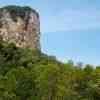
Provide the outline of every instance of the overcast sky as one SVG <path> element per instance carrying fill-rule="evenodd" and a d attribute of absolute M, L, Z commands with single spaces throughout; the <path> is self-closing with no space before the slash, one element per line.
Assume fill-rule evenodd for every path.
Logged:
<path fill-rule="evenodd" d="M 75 61 L 76 62 L 80 61 L 84 63 L 96 64 L 100 64 L 100 0 L 0 0 L 0 4 L 1 6 L 17 4 L 15 5 L 26 5 L 30 6 L 38 11 L 40 15 L 41 27 L 41 34 L 42 32 L 41 39 L 42 51 L 47 53 L 50 54 L 57 56 L 58 59 L 64 60 L 71 59 Z"/>

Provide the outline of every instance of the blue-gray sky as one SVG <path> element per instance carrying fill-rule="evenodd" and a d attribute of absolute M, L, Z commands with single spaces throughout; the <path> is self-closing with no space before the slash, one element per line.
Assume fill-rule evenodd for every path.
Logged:
<path fill-rule="evenodd" d="M 30 6 L 38 11 L 40 15 L 41 27 L 41 34 L 42 32 L 41 39 L 42 51 L 48 53 L 46 54 L 54 55 L 59 59 L 64 60 L 71 59 L 76 62 L 80 61 L 84 63 L 88 63 L 93 64 L 95 65 L 100 64 L 100 23 L 100 0 L 0 0 L 0 6 L 11 5 L 15 4 L 18 5 L 24 5 Z"/>

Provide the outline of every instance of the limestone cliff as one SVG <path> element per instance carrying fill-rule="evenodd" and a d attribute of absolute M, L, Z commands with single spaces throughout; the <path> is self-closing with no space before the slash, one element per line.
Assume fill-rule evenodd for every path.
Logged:
<path fill-rule="evenodd" d="M 16 46 L 21 47 L 27 47 L 35 49 L 40 49 L 40 24 L 39 17 L 38 13 L 34 10 L 28 7 L 12 6 L 5 6 L 7 7 L 0 8 L 0 39 L 1 37 L 4 41 L 11 42 L 12 42 L 16 44 Z"/>

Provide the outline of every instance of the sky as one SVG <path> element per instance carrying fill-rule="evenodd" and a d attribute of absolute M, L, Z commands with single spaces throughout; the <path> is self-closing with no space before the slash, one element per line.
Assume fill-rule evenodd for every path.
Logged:
<path fill-rule="evenodd" d="M 35 9 L 39 12 L 40 17 L 40 21 L 41 25 L 40 24 L 41 30 L 41 45 L 42 51 L 50 55 L 56 56 L 58 60 L 65 61 L 65 62 L 69 59 L 73 60 L 75 62 L 82 62 L 85 64 L 87 64 L 100 65 L 100 0 L 0 0 L 0 5 L 1 7 L 7 5 L 14 5 L 29 6 Z"/>

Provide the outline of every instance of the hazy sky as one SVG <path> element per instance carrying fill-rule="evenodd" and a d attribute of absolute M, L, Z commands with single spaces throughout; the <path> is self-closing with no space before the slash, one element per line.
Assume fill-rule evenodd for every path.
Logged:
<path fill-rule="evenodd" d="M 42 51 L 56 56 L 60 59 L 63 60 L 71 59 L 75 61 L 76 62 L 80 61 L 84 63 L 96 64 L 100 64 L 100 0 L 0 0 L 0 6 L 16 4 L 17 5 L 26 5 L 30 6 L 38 11 L 40 15 L 41 25 L 41 34 L 42 32 L 41 39 Z"/>

